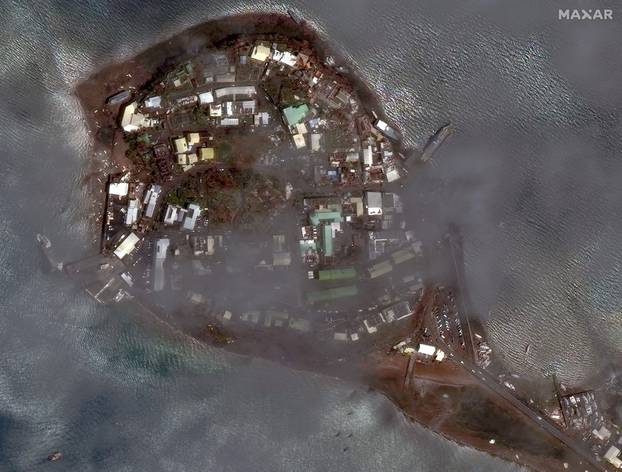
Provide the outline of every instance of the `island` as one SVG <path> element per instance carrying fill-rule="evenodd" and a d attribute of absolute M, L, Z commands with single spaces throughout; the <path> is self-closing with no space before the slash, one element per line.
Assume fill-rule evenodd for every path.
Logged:
<path fill-rule="evenodd" d="M 387 395 L 410 418 L 452 440 L 538 470 L 609 470 L 619 466 L 618 429 L 604 412 L 594 413 L 596 399 L 591 391 L 569 392 L 555 381 L 551 392 L 532 392 L 530 382 L 508 374 L 494 356 L 465 292 L 460 232 L 449 227 L 446 239 L 433 247 L 423 247 L 411 215 L 414 204 L 403 196 L 413 177 L 451 130 L 445 125 L 430 139 L 430 148 L 419 152 L 405 148 L 398 127 L 387 117 L 377 96 L 348 63 L 304 21 L 292 13 L 232 15 L 193 27 L 123 63 L 106 65 L 76 88 L 93 144 L 92 170 L 86 180 L 98 218 L 91 227 L 99 242 L 97 251 L 61 268 L 101 304 L 124 303 L 195 339 L 246 356 L 260 357 L 289 366 L 362 383 Z M 50 242 L 40 235 L 43 249 L 49 252 Z"/>

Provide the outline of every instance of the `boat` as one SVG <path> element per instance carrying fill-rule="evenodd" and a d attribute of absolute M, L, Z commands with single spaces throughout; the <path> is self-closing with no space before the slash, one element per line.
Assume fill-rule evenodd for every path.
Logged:
<path fill-rule="evenodd" d="M 395 129 L 390 126 L 385 122 L 379 119 L 377 119 L 374 124 L 375 128 L 386 137 L 392 140 L 397 141 L 401 141 L 401 136 L 399 132 Z"/>
<path fill-rule="evenodd" d="M 436 131 L 436 132 L 428 141 L 422 152 L 421 159 L 424 162 L 428 161 L 433 155 L 445 140 L 453 131 L 450 123 L 447 123 Z"/>
<path fill-rule="evenodd" d="M 530 350 L 531 346 L 532 345 L 528 344 L 527 345 L 525 349 L 525 354 L 528 355 L 529 355 Z"/>
<path fill-rule="evenodd" d="M 51 241 L 45 236 L 41 234 L 37 234 L 36 237 L 37 240 L 40 244 L 43 249 L 49 249 L 51 246 Z"/>
<path fill-rule="evenodd" d="M 61 271 L 63 270 L 63 263 L 56 260 L 52 253 L 51 248 L 52 244 L 49 238 L 47 236 L 37 233 L 36 238 L 41 248 L 43 253 L 52 267 L 56 270 Z"/>
<path fill-rule="evenodd" d="M 116 105 L 124 102 L 131 97 L 131 92 L 127 90 L 122 90 L 117 93 L 111 96 L 106 99 L 106 103 L 109 105 Z"/>
<path fill-rule="evenodd" d="M 59 451 L 56 451 L 48 455 L 48 461 L 55 462 L 59 461 L 63 458 L 63 454 Z"/>

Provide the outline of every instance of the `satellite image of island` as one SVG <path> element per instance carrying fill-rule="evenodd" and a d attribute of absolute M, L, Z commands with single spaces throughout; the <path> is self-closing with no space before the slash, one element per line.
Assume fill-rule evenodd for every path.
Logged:
<path fill-rule="evenodd" d="M 622 61 L 615 52 L 622 30 L 615 5 L 595 2 L 392 2 L 340 1 L 78 2 L 14 2 L 3 5 L 2 59 L 2 250 L 2 367 L 0 371 L 0 471 L 221 471 L 226 472 L 331 471 L 622 471 L 622 259 L 619 179 L 622 175 Z"/>

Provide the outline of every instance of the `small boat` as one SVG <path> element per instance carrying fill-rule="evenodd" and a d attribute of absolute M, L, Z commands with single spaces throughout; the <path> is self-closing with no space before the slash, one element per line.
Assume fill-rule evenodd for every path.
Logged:
<path fill-rule="evenodd" d="M 63 454 L 59 451 L 55 451 L 48 456 L 48 461 L 52 462 L 56 462 L 61 460 L 63 458 Z"/>
<path fill-rule="evenodd" d="M 532 345 L 528 344 L 527 345 L 525 349 L 525 354 L 528 355 L 529 355 L 530 350 L 531 346 Z"/>
<path fill-rule="evenodd" d="M 41 234 L 37 234 L 36 236 L 37 240 L 44 249 L 49 249 L 51 246 L 51 241 L 45 236 Z"/>

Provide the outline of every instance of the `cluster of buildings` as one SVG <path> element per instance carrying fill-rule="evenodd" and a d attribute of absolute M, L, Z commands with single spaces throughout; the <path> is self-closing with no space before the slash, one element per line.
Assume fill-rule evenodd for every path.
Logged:
<path fill-rule="evenodd" d="M 208 145 L 207 140 L 202 138 L 200 132 L 191 132 L 184 135 L 173 138 L 173 145 L 176 157 L 176 161 L 183 171 L 186 171 L 199 162 L 208 162 L 215 159 L 215 151 L 214 147 Z"/>
<path fill-rule="evenodd" d="M 558 391 L 559 404 L 562 418 L 561 425 L 571 434 L 579 437 L 586 442 L 595 455 L 600 457 L 615 469 L 622 469 L 622 459 L 621 455 L 622 443 L 622 432 L 617 424 L 612 421 L 599 407 L 597 392 L 591 390 L 568 394 Z"/>
<path fill-rule="evenodd" d="M 120 126 L 127 135 L 140 135 L 150 148 L 149 152 L 140 152 L 142 160 L 155 170 L 156 179 L 168 180 L 176 173 L 185 172 L 198 164 L 208 164 L 225 157 L 217 155 L 218 144 L 235 141 L 236 137 L 228 132 L 267 137 L 273 146 L 287 144 L 304 158 L 301 162 L 310 167 L 316 185 L 363 186 L 395 182 L 405 173 L 395 146 L 400 139 L 399 133 L 363 106 L 351 83 L 334 68 L 323 63 L 314 52 L 292 42 L 241 41 L 222 50 L 207 50 L 197 54 L 156 80 L 122 108 L 120 115 Z M 108 101 L 109 106 L 117 106 L 132 95 L 124 90 Z M 270 145 L 261 144 L 256 153 L 269 152 Z"/>
<path fill-rule="evenodd" d="M 287 311 L 274 309 L 268 309 L 266 310 L 254 310 L 244 311 L 237 315 L 228 310 L 217 314 L 216 318 L 224 325 L 234 322 L 242 323 L 257 328 L 286 328 L 290 330 L 294 333 L 307 333 L 311 331 L 311 321 L 305 318 L 292 316 Z"/>
<path fill-rule="evenodd" d="M 140 286 L 163 307 L 171 297 L 166 289 L 185 291 L 192 305 L 201 309 L 213 303 L 210 288 L 228 277 L 278 284 L 294 278 L 300 281 L 300 293 L 288 293 L 289 300 L 246 309 L 234 302 L 214 314 L 224 324 L 241 323 L 248 327 L 285 328 L 297 333 L 312 333 L 340 344 L 376 338 L 384 330 L 398 329 L 412 318 L 423 291 L 421 246 L 407 226 L 400 196 L 385 189 L 405 174 L 398 149 L 400 133 L 376 116 L 350 81 L 301 43 L 273 38 L 256 40 L 244 38 L 220 50 L 203 50 L 154 78 L 145 88 L 134 93 L 123 92 L 108 101 L 109 106 L 123 105 L 118 115 L 129 149 L 128 158 L 138 165 L 127 174 L 110 177 L 102 248 L 123 270 L 125 283 L 136 292 Z M 242 241 L 232 228 L 214 225 L 213 210 L 197 193 L 206 185 L 184 185 L 204 177 L 203 169 L 242 171 L 267 162 L 276 163 L 270 172 L 287 167 L 288 177 L 281 180 L 292 212 L 302 208 L 293 227 L 282 227 L 276 211 L 257 241 Z M 421 344 L 415 348 L 422 358 L 442 360 L 444 353 Z M 240 200 L 254 198 L 250 193 L 237 192 Z M 262 160 L 265 155 L 279 156 L 280 161 Z M 242 155 L 248 160 L 237 167 Z"/>
<path fill-rule="evenodd" d="M 132 181 L 129 173 L 110 177 L 107 190 L 107 197 L 105 219 L 103 231 L 103 246 L 104 252 L 109 251 L 120 260 L 126 261 L 136 251 L 144 237 L 156 228 L 162 226 L 176 227 L 181 231 L 193 232 L 201 214 L 202 210 L 196 203 L 191 203 L 183 208 L 178 205 L 169 204 L 165 206 L 163 200 L 163 189 L 161 185 Z M 156 254 L 162 254 L 161 244 Z M 166 210 L 162 212 L 164 205 Z"/>
<path fill-rule="evenodd" d="M 397 351 L 404 355 L 413 357 L 420 362 L 442 362 L 446 357 L 445 352 L 439 348 L 429 344 L 419 343 L 415 343 L 410 337 L 393 346 L 393 350 Z"/>

